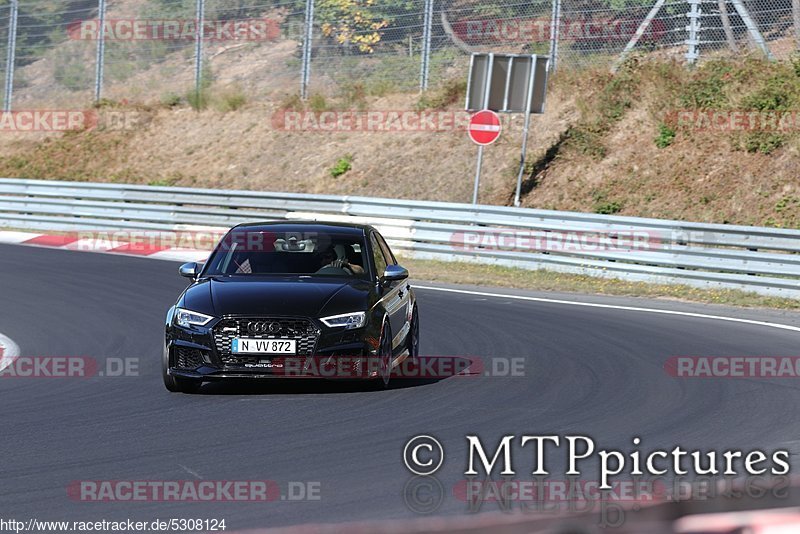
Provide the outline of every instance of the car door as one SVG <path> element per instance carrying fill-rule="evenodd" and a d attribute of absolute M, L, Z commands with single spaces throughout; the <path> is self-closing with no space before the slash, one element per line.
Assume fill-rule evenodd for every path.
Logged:
<path fill-rule="evenodd" d="M 410 326 L 408 322 L 408 308 L 410 300 L 410 286 L 407 280 L 399 280 L 391 283 L 387 290 L 387 303 L 391 301 L 391 323 L 393 336 L 403 340 Z M 397 265 L 396 259 L 384 239 L 378 232 L 374 232 L 374 235 L 380 248 L 382 254 L 387 265 Z M 388 305 L 386 309 L 390 309 Z"/>

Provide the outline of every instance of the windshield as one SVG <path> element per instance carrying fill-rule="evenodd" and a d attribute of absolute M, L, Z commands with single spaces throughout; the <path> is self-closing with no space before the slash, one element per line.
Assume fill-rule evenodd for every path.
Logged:
<path fill-rule="evenodd" d="M 336 233 L 324 231 L 303 232 L 291 231 L 256 231 L 248 229 L 232 230 L 224 237 L 210 258 L 204 275 L 214 276 L 225 275 L 277 275 L 344 276 L 363 278 L 368 277 L 365 251 L 364 236 L 351 233 Z"/>

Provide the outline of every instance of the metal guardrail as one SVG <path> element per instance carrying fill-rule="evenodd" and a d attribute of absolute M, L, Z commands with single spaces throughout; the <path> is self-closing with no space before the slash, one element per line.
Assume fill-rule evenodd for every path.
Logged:
<path fill-rule="evenodd" d="M 532 269 L 541 269 L 641 281 L 736 289 L 800 299 L 800 230 L 714 224 L 507 207 L 361 197 L 207 189 L 13 179 L 0 179 L 0 226 L 25 229 L 69 231 L 74 230 L 151 230 L 166 231 L 222 228 L 254 220 L 345 220 L 374 224 L 400 253 L 426 259 L 467 261 Z"/>

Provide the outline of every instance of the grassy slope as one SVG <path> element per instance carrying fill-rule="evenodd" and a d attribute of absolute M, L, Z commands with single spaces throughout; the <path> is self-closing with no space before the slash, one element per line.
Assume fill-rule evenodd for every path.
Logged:
<path fill-rule="evenodd" d="M 537 185 L 526 200 L 526 206 L 604 212 L 702 221 L 794 227 L 800 226 L 800 144 L 797 132 L 747 132 L 703 131 L 676 123 L 671 111 L 692 110 L 794 111 L 800 109 L 800 64 L 782 63 L 767 64 L 753 59 L 740 62 L 710 61 L 691 71 L 670 63 L 633 63 L 614 77 L 601 73 L 565 77 L 585 96 L 581 104 L 581 119 L 574 124 L 549 170 L 537 177 Z"/>
<path fill-rule="evenodd" d="M 546 114 L 534 119 L 524 206 L 706 221 L 797 227 L 800 223 L 800 144 L 797 134 L 698 132 L 669 122 L 668 111 L 691 109 L 793 110 L 800 104 L 800 66 L 747 60 L 738 63 L 711 61 L 691 71 L 673 63 L 633 62 L 614 76 L 602 71 L 562 72 L 554 77 Z M 462 201 L 470 199 L 476 149 L 461 132 L 337 133 L 279 132 L 271 126 L 270 116 L 282 107 L 299 106 L 290 98 L 282 102 L 244 99 L 232 88 L 212 87 L 210 108 L 196 113 L 185 102 L 177 105 L 129 105 L 114 109 L 137 112 L 140 123 L 129 132 L 98 130 L 58 135 L 4 135 L 0 141 L 0 175 L 7 176 L 317 192 Z M 414 109 L 420 105 L 458 110 L 461 97 L 457 83 L 420 98 L 413 94 L 368 94 L 357 86 L 332 98 L 314 100 L 315 109 Z M 507 204 L 513 192 L 520 137 L 520 120 L 512 121 L 499 142 L 486 150 L 481 196 L 482 202 Z M 335 179 L 329 170 L 347 155 L 352 156 L 351 169 Z"/>

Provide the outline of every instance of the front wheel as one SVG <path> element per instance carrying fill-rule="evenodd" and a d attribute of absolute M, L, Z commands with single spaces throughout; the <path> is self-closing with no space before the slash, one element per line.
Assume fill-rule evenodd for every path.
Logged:
<path fill-rule="evenodd" d="M 382 380 L 384 387 L 388 387 L 392 372 L 393 356 L 392 343 L 391 328 L 388 322 L 385 322 L 382 328 L 378 356 L 380 360 L 380 377 Z"/>
<path fill-rule="evenodd" d="M 162 361 L 162 374 L 165 387 L 168 391 L 176 393 L 186 393 L 190 394 L 198 391 L 202 384 L 201 380 L 192 379 L 170 375 L 168 372 L 169 364 L 168 351 L 165 349 Z"/>
<path fill-rule="evenodd" d="M 177 392 L 190 394 L 195 393 L 200 389 L 202 382 L 199 380 L 173 376 L 166 373 L 164 375 L 164 383 L 167 390 L 171 392 Z"/>
<path fill-rule="evenodd" d="M 419 355 L 419 318 L 417 306 L 414 306 L 408 337 L 407 348 L 409 354 L 409 358 L 413 361 L 416 361 Z"/>

